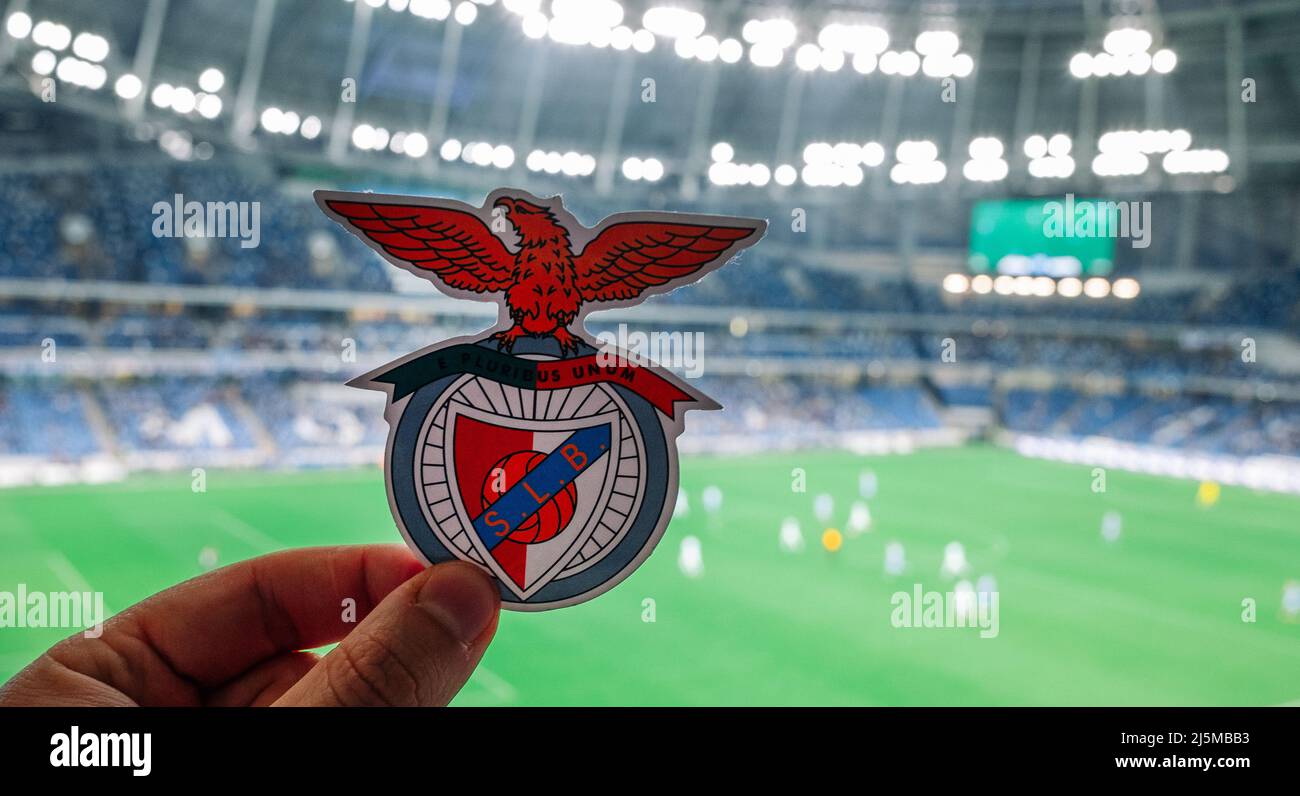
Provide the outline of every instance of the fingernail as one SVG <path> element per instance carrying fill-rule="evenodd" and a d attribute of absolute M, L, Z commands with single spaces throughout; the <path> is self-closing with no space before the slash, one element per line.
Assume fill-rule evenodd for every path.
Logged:
<path fill-rule="evenodd" d="M 468 644 L 478 637 L 488 626 L 498 610 L 499 596 L 496 587 L 486 575 L 469 563 L 449 562 L 436 565 L 418 594 L 417 603 L 432 614 L 460 642 Z"/>

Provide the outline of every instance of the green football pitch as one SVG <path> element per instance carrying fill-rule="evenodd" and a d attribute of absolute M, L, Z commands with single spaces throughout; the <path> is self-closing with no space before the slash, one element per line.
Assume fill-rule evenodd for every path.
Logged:
<path fill-rule="evenodd" d="M 886 457 L 817 452 L 684 460 L 682 478 L 691 510 L 674 520 L 656 553 L 621 586 L 589 603 L 555 612 L 504 615 L 496 640 L 457 705 L 689 704 L 1008 705 L 1056 704 L 1273 705 L 1300 699 L 1300 624 L 1286 622 L 1280 605 L 1283 583 L 1300 577 L 1300 499 L 1227 486 L 1212 509 L 1195 505 L 1196 483 L 1111 471 L 1104 492 L 1094 492 L 1091 468 L 1024 459 L 999 448 L 971 447 Z M 398 540 L 377 469 L 313 473 L 209 472 L 206 493 L 193 493 L 188 475 L 138 476 L 119 484 L 0 491 L 0 590 L 101 590 L 111 611 L 203 571 L 201 557 L 225 563 L 292 546 Z M 972 578 L 994 575 L 999 593 L 999 633 L 984 639 L 975 628 L 897 628 L 890 620 L 896 591 L 953 589 L 938 572 L 946 543 L 964 544 Z M 824 549 L 812 509 L 816 494 L 833 495 L 835 524 L 842 525 L 867 467 L 879 477 L 870 532 L 847 536 L 837 554 Z M 0 679 L 6 679 L 67 631 L 0 628 Z M 689 578 L 679 569 L 678 550 L 688 534 L 700 539 L 704 572 Z M 777 538 L 784 517 L 798 518 L 807 544 L 801 552 L 783 552 Z M 907 570 L 887 577 L 883 550 L 890 540 L 905 545 Z M 1107 510 L 1121 513 L 1123 535 L 1114 543 L 1102 540 L 1100 523 Z M 710 484 L 723 490 L 723 507 L 712 517 L 702 510 L 700 494 Z M 794 467 L 806 471 L 806 492 L 792 488 Z M 1255 622 L 1243 619 L 1247 599 L 1256 601 Z"/>

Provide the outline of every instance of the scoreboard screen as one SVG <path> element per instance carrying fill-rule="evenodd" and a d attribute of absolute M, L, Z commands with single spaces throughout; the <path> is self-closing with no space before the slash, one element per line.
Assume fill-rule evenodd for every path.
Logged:
<path fill-rule="evenodd" d="M 1064 201 L 1057 199 L 1013 199 L 984 201 L 974 204 L 971 218 L 968 261 L 969 269 L 975 273 L 1019 275 L 1044 275 L 1054 277 L 1109 274 L 1113 266 L 1115 238 L 1110 236 L 1075 234 L 1070 226 L 1059 223 L 1063 212 L 1069 212 Z"/>

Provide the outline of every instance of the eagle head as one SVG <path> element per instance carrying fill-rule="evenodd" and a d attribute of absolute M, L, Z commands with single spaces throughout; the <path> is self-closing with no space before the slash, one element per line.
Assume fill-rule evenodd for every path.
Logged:
<path fill-rule="evenodd" d="M 542 245 L 550 243 L 562 243 L 568 246 L 568 233 L 558 222 L 549 208 L 516 197 L 501 197 L 494 203 L 493 208 L 503 208 L 505 217 L 515 228 L 520 240 L 520 245 L 525 247 Z"/>

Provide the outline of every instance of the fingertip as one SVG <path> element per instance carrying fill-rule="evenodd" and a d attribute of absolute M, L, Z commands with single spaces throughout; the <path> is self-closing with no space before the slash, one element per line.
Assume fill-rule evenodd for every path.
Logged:
<path fill-rule="evenodd" d="M 478 567 L 462 560 L 439 564 L 431 568 L 417 595 L 416 604 L 427 611 L 461 643 L 467 646 L 472 644 L 494 625 L 500 608 L 500 594 L 495 582 Z"/>

